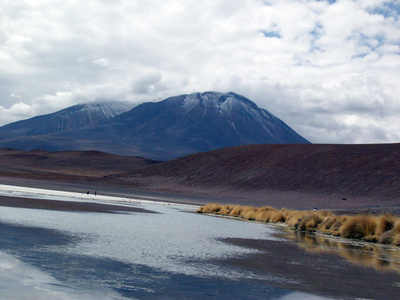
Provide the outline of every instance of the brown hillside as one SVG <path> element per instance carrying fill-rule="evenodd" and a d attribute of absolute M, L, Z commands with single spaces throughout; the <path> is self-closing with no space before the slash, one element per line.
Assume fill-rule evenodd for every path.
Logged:
<path fill-rule="evenodd" d="M 121 175 L 119 178 L 132 183 L 147 182 L 150 187 L 155 183 L 165 182 L 165 188 L 179 188 L 190 191 L 191 187 L 202 190 L 206 195 L 208 191 L 234 191 L 238 194 L 252 192 L 269 192 L 276 191 L 287 192 L 306 193 L 330 196 L 345 201 L 352 197 L 364 197 L 380 199 L 393 199 L 400 198 L 400 144 L 358 145 L 326 145 L 310 144 L 280 145 L 255 145 L 226 148 L 209 152 L 195 154 L 145 168 L 132 173 Z"/>
<path fill-rule="evenodd" d="M 157 162 L 139 157 L 126 157 L 95 151 L 64 151 L 50 152 L 42 150 L 22 151 L 3 147 L 0 151 L 0 175 L 6 176 L 29 177 L 36 177 L 40 175 L 48 177 L 73 176 L 100 177 L 138 169 L 155 163 Z"/>
<path fill-rule="evenodd" d="M 127 194 L 133 193 L 137 190 L 215 198 L 219 202 L 261 206 L 266 205 L 296 209 L 309 209 L 315 207 L 326 209 L 362 209 L 386 211 L 390 208 L 400 211 L 400 144 L 360 145 L 337 145 L 297 144 L 287 145 L 255 145 L 234 147 L 190 155 L 170 161 L 161 163 L 137 157 L 125 157 L 93 151 L 72 151 L 50 152 L 39 150 L 26 152 L 12 149 L 0 149 L 0 176 L 6 183 L 6 178 L 24 180 L 40 180 L 41 184 L 54 182 L 79 185 L 86 189 L 91 184 L 95 185 L 98 192 L 101 188 L 118 192 L 125 189 Z M 203 199 L 196 204 L 204 204 L 207 200 Z"/>

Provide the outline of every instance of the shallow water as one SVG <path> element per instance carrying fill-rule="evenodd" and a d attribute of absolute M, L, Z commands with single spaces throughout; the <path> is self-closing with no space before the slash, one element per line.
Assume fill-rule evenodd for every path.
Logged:
<path fill-rule="evenodd" d="M 124 204 L 136 206 L 157 212 L 157 214 L 135 213 L 110 214 L 104 213 L 85 213 L 5 207 L 0 207 L 0 291 L 1 296 L 7 298 L 46 299 L 59 298 L 118 299 L 123 298 L 192 297 L 244 298 L 251 289 L 253 297 L 263 298 L 267 295 L 276 298 L 290 295 L 293 291 L 270 287 L 259 280 L 266 280 L 271 282 L 283 280 L 271 274 L 257 275 L 248 271 L 244 272 L 212 263 L 217 260 L 246 255 L 259 251 L 225 243 L 220 240 L 227 238 L 236 237 L 269 240 L 280 240 L 273 236 L 276 229 L 259 224 L 209 217 L 194 213 L 194 208 L 180 205 L 161 205 L 141 202 L 141 204 L 131 203 Z M 38 198 L 67 200 L 66 196 L 42 195 Z M 12 193 L 13 196 L 31 196 L 28 191 Z M 75 197 L 73 201 L 83 201 Z"/>
<path fill-rule="evenodd" d="M 302 249 L 309 253 L 334 254 L 344 258 L 353 264 L 372 268 L 380 272 L 395 272 L 400 274 L 400 248 L 395 246 L 369 243 L 353 240 L 347 240 L 340 238 L 329 236 L 316 234 L 298 233 L 289 232 L 286 236 L 287 238 L 295 240 Z"/>

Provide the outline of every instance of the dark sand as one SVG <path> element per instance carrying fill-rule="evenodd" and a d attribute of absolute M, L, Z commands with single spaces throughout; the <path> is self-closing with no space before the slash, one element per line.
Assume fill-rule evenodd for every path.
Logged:
<path fill-rule="evenodd" d="M 154 212 L 148 210 L 136 207 L 120 205 L 88 202 L 66 201 L 35 199 L 30 198 L 14 197 L 0 196 L 0 206 L 13 207 L 23 208 L 38 209 L 55 210 L 62 211 L 85 212 L 108 213 L 129 212 L 152 213 Z"/>

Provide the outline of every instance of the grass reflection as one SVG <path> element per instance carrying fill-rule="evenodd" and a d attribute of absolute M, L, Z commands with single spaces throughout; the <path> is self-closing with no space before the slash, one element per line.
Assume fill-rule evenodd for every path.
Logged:
<path fill-rule="evenodd" d="M 338 255 L 357 265 L 372 267 L 379 271 L 385 272 L 392 271 L 400 273 L 400 251 L 396 247 L 379 245 L 364 242 L 362 243 L 343 241 L 337 238 L 300 232 L 291 232 L 286 236 L 297 242 L 298 246 L 310 253 L 315 253 L 319 254 L 324 253 L 328 253 Z"/>

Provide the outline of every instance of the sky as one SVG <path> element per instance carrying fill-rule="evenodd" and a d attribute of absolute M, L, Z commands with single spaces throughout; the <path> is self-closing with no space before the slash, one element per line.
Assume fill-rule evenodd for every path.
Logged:
<path fill-rule="evenodd" d="M 159 101 L 176 95 L 207 91 L 234 92 L 243 95 L 281 119 L 304 137 L 314 143 L 385 143 L 400 142 L 400 0 L 387 1 L 383 0 L 270 0 L 163 0 L 67 0 L 0 0 L 0 125 L 56 111 L 79 103 L 116 101 L 128 101 L 134 104 L 150 101 Z"/>

